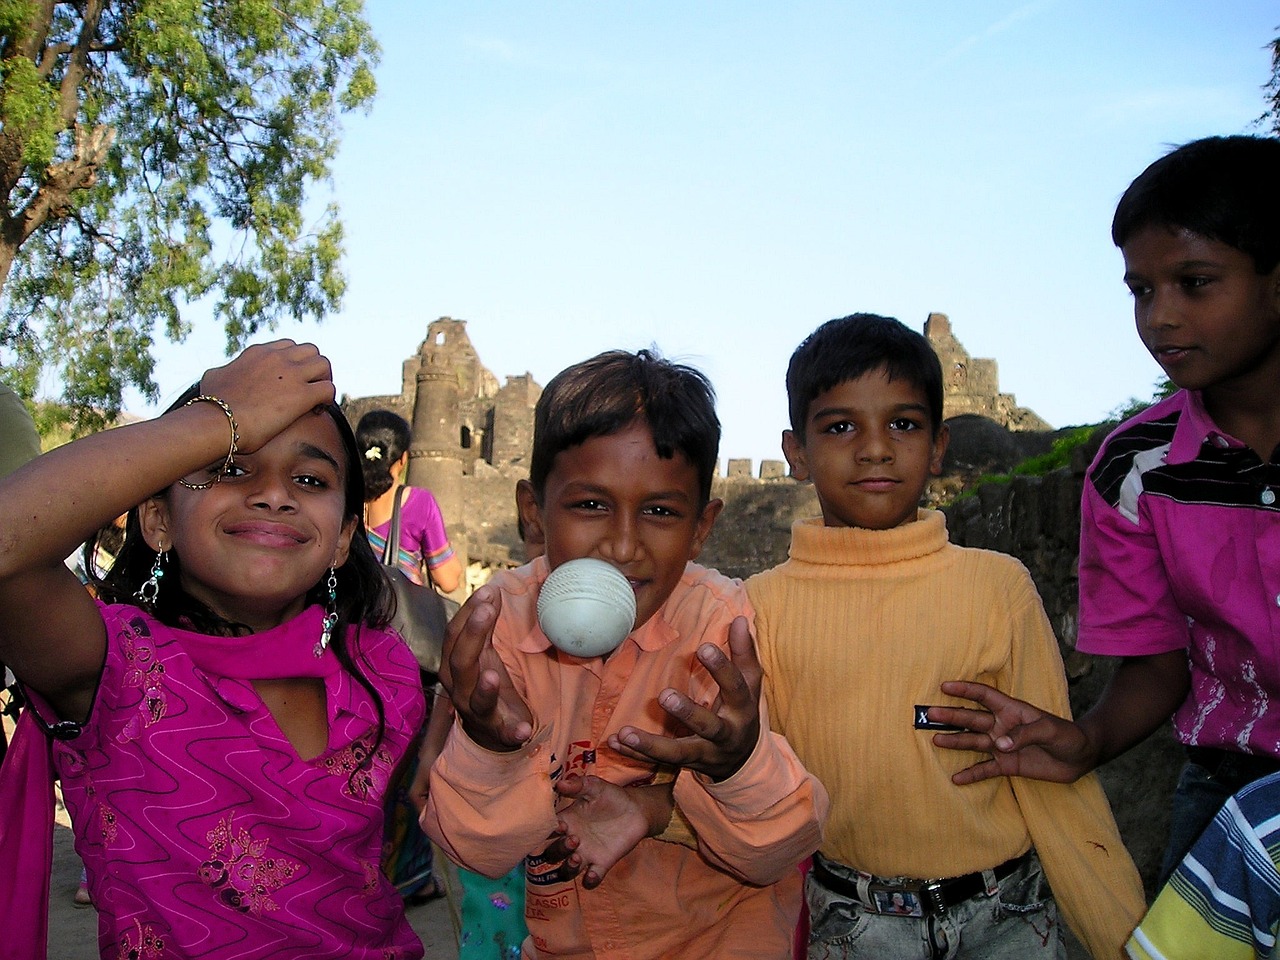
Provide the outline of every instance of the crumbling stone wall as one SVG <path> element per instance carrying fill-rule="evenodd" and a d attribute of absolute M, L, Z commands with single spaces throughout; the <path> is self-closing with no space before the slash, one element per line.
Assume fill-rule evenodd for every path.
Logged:
<path fill-rule="evenodd" d="M 1047 431 L 1053 428 L 1031 410 L 1018 406 L 1014 395 L 1000 392 L 997 362 L 992 358 L 972 358 L 953 332 L 949 318 L 943 313 L 931 313 L 925 322 L 924 334 L 937 354 L 942 367 L 944 384 L 944 417 L 949 418 L 965 414 L 982 415 L 1012 431 Z"/>
<path fill-rule="evenodd" d="M 744 476 L 740 474 L 714 480 L 712 494 L 724 501 L 725 505 L 699 558 L 699 562 L 732 577 L 745 578 L 786 560 L 792 523 L 797 519 L 815 515 L 820 511 L 811 484 L 801 484 L 785 476 L 765 483 L 754 479 L 748 473 Z"/>

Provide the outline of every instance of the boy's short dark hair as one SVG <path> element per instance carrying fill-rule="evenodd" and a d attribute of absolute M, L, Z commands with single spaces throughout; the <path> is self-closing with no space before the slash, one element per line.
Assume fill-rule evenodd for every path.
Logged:
<path fill-rule="evenodd" d="M 941 364 L 927 339 L 895 319 L 867 313 L 858 313 L 823 323 L 796 348 L 789 363 L 786 379 L 791 427 L 801 442 L 805 442 L 805 430 L 810 405 L 821 393 L 883 367 L 891 379 L 902 379 L 920 388 L 927 398 L 931 432 L 936 436 L 942 425 L 943 395 Z"/>
<path fill-rule="evenodd" d="M 557 374 L 543 391 L 536 405 L 530 481 L 540 501 L 556 455 L 593 437 L 617 434 L 641 417 L 648 424 L 658 455 L 669 459 L 679 451 L 697 470 L 702 504 L 710 500 L 711 482 L 717 465 L 721 427 L 715 411 L 714 390 L 705 375 L 691 367 L 668 361 L 648 349 L 632 353 L 615 349 L 572 366 Z"/>
<path fill-rule="evenodd" d="M 1280 140 L 1272 137 L 1232 136 L 1206 138 L 1182 145 L 1150 165 L 1130 185 L 1118 203 L 1112 226 L 1112 239 L 1120 248 L 1138 231 L 1151 225 L 1184 229 L 1235 248 L 1252 257 L 1257 273 L 1268 274 L 1280 261 Z"/>

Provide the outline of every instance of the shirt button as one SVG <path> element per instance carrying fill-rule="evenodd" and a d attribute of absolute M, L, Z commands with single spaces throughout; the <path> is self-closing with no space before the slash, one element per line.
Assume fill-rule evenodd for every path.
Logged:
<path fill-rule="evenodd" d="M 1260 495 L 1260 500 L 1263 505 L 1270 506 L 1276 502 L 1276 495 L 1274 491 L 1269 488 L 1265 488 Z"/>
<path fill-rule="evenodd" d="M 1280 595 L 1277 595 L 1275 598 L 1276 605 L 1280 608 Z"/>

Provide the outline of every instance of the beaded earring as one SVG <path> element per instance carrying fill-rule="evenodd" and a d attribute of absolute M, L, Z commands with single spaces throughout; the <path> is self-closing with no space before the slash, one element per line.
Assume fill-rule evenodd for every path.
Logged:
<path fill-rule="evenodd" d="M 153 608 L 159 593 L 159 582 L 164 576 L 163 564 L 167 561 L 168 551 L 162 547 L 157 552 L 147 580 L 143 582 L 133 596 L 149 609 Z"/>
<path fill-rule="evenodd" d="M 314 657 L 320 657 L 329 645 L 334 627 L 339 619 L 336 607 L 337 587 L 336 569 L 330 566 L 326 583 L 328 594 L 328 601 L 325 615 L 323 619 L 321 635 L 313 649 Z"/>

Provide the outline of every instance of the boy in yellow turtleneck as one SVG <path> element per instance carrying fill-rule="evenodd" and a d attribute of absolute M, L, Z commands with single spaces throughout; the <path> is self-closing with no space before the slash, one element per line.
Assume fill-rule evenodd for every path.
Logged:
<path fill-rule="evenodd" d="M 823 516 L 794 524 L 788 562 L 748 580 L 773 729 L 785 735 L 806 767 L 824 782 L 833 802 L 824 840 L 807 883 L 811 958 L 1063 958 L 1057 908 L 1095 957 L 1116 957 L 1145 908 L 1140 881 L 1096 778 L 1065 785 L 1006 777 L 959 789 L 950 778 L 974 759 L 934 748 L 928 712 L 944 679 L 970 677 L 1066 716 L 1068 695 L 1058 647 L 1034 586 L 1022 564 L 1008 556 L 949 544 L 942 513 L 918 508 L 929 475 L 939 475 L 947 440 L 939 361 L 924 337 L 892 319 L 862 313 L 823 324 L 795 350 L 786 376 L 792 429 L 783 433 L 783 450 L 797 479 L 813 481 Z"/>

